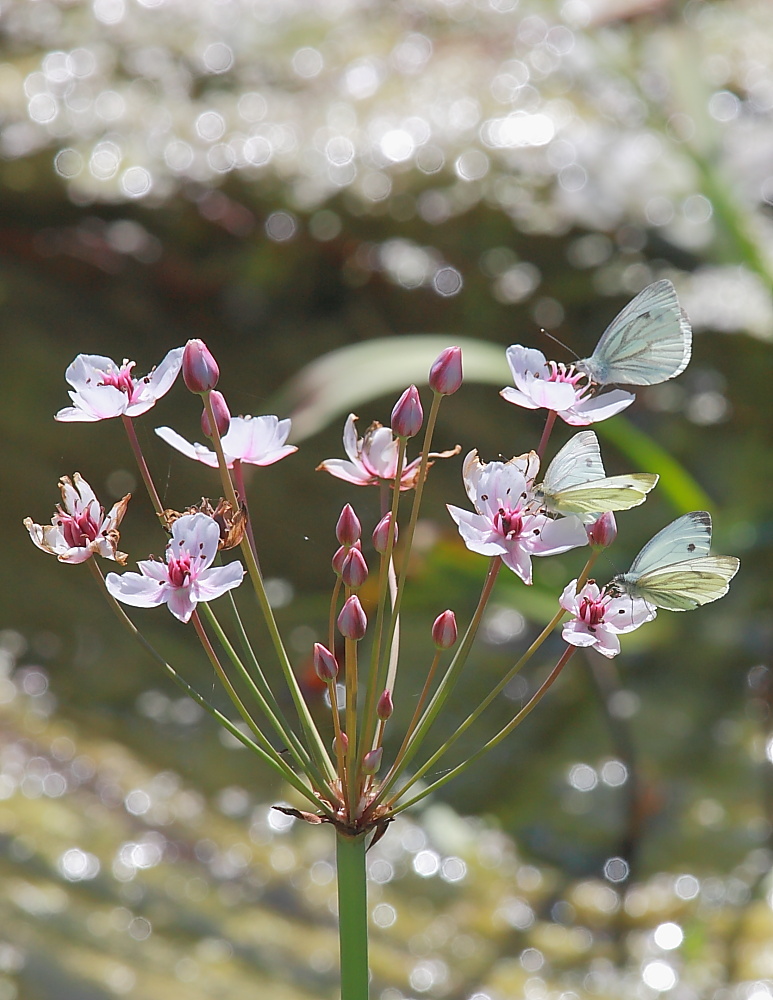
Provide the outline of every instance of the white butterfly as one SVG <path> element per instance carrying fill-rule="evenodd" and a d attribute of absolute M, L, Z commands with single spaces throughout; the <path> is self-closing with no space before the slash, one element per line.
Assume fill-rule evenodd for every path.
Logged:
<path fill-rule="evenodd" d="M 690 359 L 692 334 L 689 322 L 678 302 L 674 287 L 668 279 L 662 279 L 643 289 L 613 320 L 604 332 L 591 356 L 576 363 L 577 370 L 585 373 L 598 385 L 617 383 L 640 385 L 656 384 L 677 376 L 685 369 Z"/>
<path fill-rule="evenodd" d="M 628 509 L 644 502 L 646 495 L 656 484 L 659 477 L 654 474 L 635 474 L 606 477 L 596 434 L 592 431 L 584 431 L 574 435 L 555 456 L 548 467 L 543 483 L 536 487 L 533 494 L 535 500 L 548 510 L 562 515 L 575 514 L 590 523 L 602 512 Z"/>
<path fill-rule="evenodd" d="M 738 571 L 740 561 L 734 556 L 709 556 L 712 526 L 710 513 L 698 510 L 682 516 L 665 527 L 646 544 L 635 558 L 628 572 L 614 577 L 610 585 L 618 591 L 643 600 L 652 605 L 672 611 L 685 611 L 715 601 L 727 593 L 730 581 Z"/>

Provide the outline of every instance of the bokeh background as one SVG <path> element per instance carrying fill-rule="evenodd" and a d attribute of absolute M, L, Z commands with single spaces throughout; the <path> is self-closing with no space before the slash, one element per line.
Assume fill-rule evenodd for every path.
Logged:
<path fill-rule="evenodd" d="M 335 998 L 337 971 L 331 835 L 270 812 L 288 793 L 198 712 L 117 629 L 85 569 L 61 566 L 32 547 L 20 521 L 49 519 L 59 476 L 80 471 L 106 501 L 135 492 L 120 545 L 136 558 L 163 549 L 118 422 L 62 425 L 51 418 L 67 401 L 63 370 L 79 351 L 135 359 L 141 374 L 189 337 L 202 337 L 217 355 L 232 412 L 296 416 L 297 455 L 251 476 L 251 501 L 264 567 L 299 676 L 308 681 L 310 644 L 324 634 L 335 517 L 350 499 L 367 527 L 378 519 L 378 496 L 313 472 L 320 460 L 342 454 L 340 431 L 348 408 L 386 423 L 397 392 L 424 373 L 424 334 L 483 353 L 478 374 L 442 407 L 437 443 L 505 458 L 535 446 L 542 419 L 503 403 L 504 347 L 518 341 L 568 361 L 542 328 L 583 357 L 620 307 L 651 280 L 670 277 L 695 327 L 694 360 L 680 379 L 638 393 L 634 409 L 599 428 L 609 474 L 639 469 L 664 473 L 647 505 L 619 518 L 620 536 L 598 577 L 620 571 L 659 526 L 703 504 L 715 515 L 715 551 L 739 554 L 743 566 L 726 599 L 688 615 L 667 614 L 627 640 L 617 661 L 580 653 L 537 713 L 491 756 L 393 827 L 370 856 L 375 998 L 766 1000 L 773 995 L 773 728 L 771 722 L 771 338 L 773 334 L 773 6 L 765 0 L 8 0 L 0 7 L 0 198 L 2 597 L 0 623 L 0 1000 Z M 429 623 L 448 606 L 464 621 L 476 601 L 486 562 L 462 548 L 442 505 L 465 504 L 458 458 L 433 468 L 405 618 L 407 657 L 396 696 L 398 718 L 409 716 L 426 668 Z M 442 725 L 450 733 L 546 620 L 583 555 L 539 561 L 533 589 L 502 578 L 465 679 Z M 218 490 L 214 475 L 168 450 L 152 432 L 161 423 L 197 438 L 198 402 L 177 385 L 137 426 L 165 502 L 178 509 Z M 160 610 L 136 616 L 149 636 L 205 693 L 221 698 L 188 631 Z M 511 717 L 559 653 L 557 640 L 499 700 L 460 752 L 473 749 Z M 322 381 L 314 359 L 371 342 L 376 377 L 366 385 L 346 353 Z"/>

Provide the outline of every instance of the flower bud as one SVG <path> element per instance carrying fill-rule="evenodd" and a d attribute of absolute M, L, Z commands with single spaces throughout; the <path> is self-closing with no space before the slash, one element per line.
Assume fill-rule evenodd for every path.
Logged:
<path fill-rule="evenodd" d="M 350 504 L 347 503 L 343 508 L 336 525 L 336 536 L 340 544 L 346 546 L 351 546 L 360 538 L 361 532 L 361 524 Z"/>
<path fill-rule="evenodd" d="M 391 512 L 388 512 L 381 520 L 373 531 L 372 539 L 375 550 L 380 554 L 385 553 L 387 548 L 389 530 L 392 519 Z M 394 533 L 394 543 L 397 543 L 398 533 L 398 528 L 395 522 Z"/>
<path fill-rule="evenodd" d="M 192 339 L 187 342 L 183 353 L 182 366 L 183 378 L 188 389 L 195 393 L 201 394 L 209 391 L 217 385 L 219 378 L 219 368 L 216 361 L 207 347 L 200 339 Z"/>
<path fill-rule="evenodd" d="M 461 385 L 463 377 L 461 348 L 454 346 L 446 349 L 441 353 L 431 367 L 429 377 L 429 384 L 433 391 L 446 396 L 457 391 Z"/>
<path fill-rule="evenodd" d="M 358 539 L 350 548 L 342 544 L 336 551 L 331 561 L 334 572 L 339 576 L 342 574 L 343 564 L 349 552 L 352 548 L 361 549 L 361 544 Z"/>
<path fill-rule="evenodd" d="M 210 397 L 218 433 L 221 438 L 227 433 L 230 426 L 231 416 L 223 394 L 216 390 L 211 392 Z M 208 413 L 205 407 L 202 412 L 201 421 L 201 428 L 204 435 L 210 439 L 214 437 L 211 427 Z"/>
<path fill-rule="evenodd" d="M 345 585 L 354 589 L 359 589 L 367 579 L 368 575 L 368 566 L 359 548 L 352 547 L 349 548 L 343 561 L 341 571 L 341 577 Z"/>
<path fill-rule="evenodd" d="M 349 743 L 347 734 L 345 732 L 341 732 L 340 737 L 340 744 L 341 752 L 345 755 L 347 752 Z M 338 737 L 334 737 L 332 745 L 334 752 L 338 753 L 338 746 L 339 742 Z"/>
<path fill-rule="evenodd" d="M 617 535 L 616 521 L 613 512 L 609 511 L 600 515 L 598 519 L 590 525 L 586 525 L 586 530 L 590 545 L 595 549 L 605 549 L 613 543 Z"/>
<path fill-rule="evenodd" d="M 394 433 L 399 437 L 407 438 L 415 436 L 421 428 L 423 420 L 423 412 L 418 391 L 415 385 L 411 385 L 401 396 L 393 408 L 391 419 L 391 426 Z"/>
<path fill-rule="evenodd" d="M 377 715 L 380 720 L 385 721 L 389 719 L 393 712 L 393 704 L 391 692 L 387 689 L 382 692 L 377 704 Z"/>
<path fill-rule="evenodd" d="M 326 683 L 330 683 L 336 679 L 339 667 L 335 656 L 323 645 L 319 643 L 315 643 L 313 649 L 313 663 L 315 672 L 320 679 Z"/>
<path fill-rule="evenodd" d="M 447 649 L 454 645 L 457 639 L 457 626 L 454 612 L 450 610 L 445 610 L 435 621 L 432 628 L 432 635 L 433 641 L 437 649 Z"/>
<path fill-rule="evenodd" d="M 357 596 L 352 594 L 346 601 L 337 619 L 338 629 L 345 638 L 352 640 L 361 640 L 365 634 L 367 626 L 367 619 Z"/>
<path fill-rule="evenodd" d="M 379 747 L 370 751 L 364 755 L 362 765 L 363 773 L 367 775 L 374 775 L 379 770 L 383 755 L 383 747 Z"/>

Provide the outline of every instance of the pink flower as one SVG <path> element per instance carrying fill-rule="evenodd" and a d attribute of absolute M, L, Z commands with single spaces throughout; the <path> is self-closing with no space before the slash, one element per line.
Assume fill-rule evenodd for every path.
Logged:
<path fill-rule="evenodd" d="M 541 513 L 531 513 L 531 486 L 539 470 L 539 460 L 535 452 L 515 457 L 508 462 L 480 463 L 476 451 L 471 451 L 465 459 L 463 473 L 466 490 L 475 507 L 475 513 L 448 505 L 448 510 L 458 527 L 463 540 L 470 550 L 486 556 L 501 556 L 503 562 L 527 584 L 532 582 L 531 557 L 558 554 L 587 543 L 587 535 L 581 520 L 574 516 L 552 519 Z"/>
<path fill-rule="evenodd" d="M 629 406 L 635 399 L 634 395 L 617 389 L 594 396 L 587 376 L 577 371 L 574 367 L 546 360 L 540 351 L 512 344 L 506 352 L 515 385 L 501 390 L 500 395 L 509 402 L 527 408 L 545 408 L 555 411 L 567 424 L 581 426 L 607 419 Z"/>
<path fill-rule="evenodd" d="M 575 616 L 563 626 L 562 638 L 571 645 L 595 648 L 606 657 L 611 658 L 620 652 L 619 634 L 632 631 L 656 616 L 656 609 L 643 600 L 626 595 L 620 596 L 609 594 L 592 581 L 587 583 L 579 592 L 575 593 L 577 581 L 573 580 L 565 589 L 559 601 L 561 607 Z"/>
<path fill-rule="evenodd" d="M 344 449 L 350 460 L 335 459 L 326 460 L 317 467 L 317 471 L 327 471 L 338 478 L 357 485 L 378 485 L 381 481 L 391 482 L 395 479 L 399 444 L 390 428 L 384 427 L 377 421 L 372 423 L 362 439 L 357 437 L 356 425 L 357 415 L 350 414 L 345 424 L 343 437 Z M 419 472 L 420 460 L 416 459 L 403 468 L 399 488 L 404 491 L 415 487 Z M 448 458 L 458 453 L 459 447 L 452 450 L 430 454 L 430 458 Z"/>
<path fill-rule="evenodd" d="M 66 476 L 59 481 L 63 503 L 57 506 L 51 525 L 40 526 L 27 517 L 24 522 L 35 545 L 44 551 L 56 555 L 61 562 L 82 563 L 96 553 L 124 565 L 128 556 L 116 549 L 119 538 L 118 527 L 125 513 L 130 497 L 129 493 L 113 506 L 107 515 L 95 496 L 89 484 L 76 471 L 72 481 Z"/>
<path fill-rule="evenodd" d="M 74 405 L 60 410 L 54 417 L 60 421 L 84 421 L 91 422 L 119 416 L 136 417 L 150 409 L 156 401 L 170 389 L 180 369 L 184 347 L 169 351 L 164 360 L 145 377 L 135 378 L 132 373 L 135 362 L 124 360 L 121 366 L 105 356 L 81 354 L 77 356 L 67 369 L 65 375 L 67 382 L 74 388 L 68 392 Z"/>
<path fill-rule="evenodd" d="M 220 531 L 217 522 L 203 513 L 181 516 L 172 524 L 172 537 L 166 549 L 165 562 L 153 559 L 138 562 L 140 573 L 108 574 L 106 578 L 107 589 L 115 599 L 136 607 L 151 607 L 167 603 L 172 614 L 183 622 L 189 621 L 197 602 L 213 600 L 241 583 L 244 573 L 241 563 L 237 561 L 215 568 L 210 568 L 218 550 Z"/>
<path fill-rule="evenodd" d="M 268 466 L 297 451 L 297 447 L 284 444 L 292 428 L 290 419 L 279 420 L 275 415 L 254 417 L 248 416 L 231 418 L 229 431 L 222 437 L 221 442 L 228 467 L 232 468 L 234 461 L 261 466 Z M 218 466 L 216 453 L 200 443 L 191 444 L 170 427 L 156 427 L 156 434 L 167 443 L 186 456 L 213 468 Z"/>

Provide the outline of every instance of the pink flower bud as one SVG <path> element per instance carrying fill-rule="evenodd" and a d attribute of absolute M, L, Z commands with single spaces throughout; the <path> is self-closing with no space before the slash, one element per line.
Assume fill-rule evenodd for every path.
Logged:
<path fill-rule="evenodd" d="M 437 649 L 447 649 L 454 645 L 457 639 L 457 626 L 454 612 L 450 610 L 445 610 L 435 621 L 432 628 L 432 638 Z"/>
<path fill-rule="evenodd" d="M 354 544 L 360 537 L 361 533 L 361 524 L 350 504 L 347 503 L 343 508 L 336 525 L 336 537 L 341 545 L 350 546 Z"/>
<path fill-rule="evenodd" d="M 336 575 L 340 576 L 342 572 L 344 562 L 351 548 L 361 549 L 361 544 L 359 540 L 350 547 L 343 545 L 338 548 L 332 559 L 332 566 Z"/>
<path fill-rule="evenodd" d="M 385 553 L 387 548 L 389 530 L 392 519 L 391 512 L 388 512 L 380 521 L 374 530 L 372 537 L 374 547 L 377 552 L 381 554 Z M 395 523 L 394 534 L 394 543 L 396 543 L 398 536 L 398 527 Z"/>
<path fill-rule="evenodd" d="M 221 438 L 229 431 L 231 416 L 223 394 L 216 390 L 211 392 L 210 397 L 218 433 Z M 201 428 L 204 435 L 209 438 L 214 438 L 210 424 L 209 416 L 206 409 L 202 410 L 201 423 Z"/>
<path fill-rule="evenodd" d="M 448 395 L 457 391 L 461 385 L 463 377 L 461 348 L 454 346 L 446 349 L 441 353 L 431 367 L 429 377 L 429 385 L 434 391 L 443 395 Z"/>
<path fill-rule="evenodd" d="M 351 547 L 348 550 L 343 562 L 341 570 L 341 576 L 345 585 L 354 589 L 359 589 L 367 579 L 368 575 L 368 566 L 359 548 Z"/>
<path fill-rule="evenodd" d="M 348 743 L 349 743 L 347 734 L 345 732 L 341 732 L 340 737 L 340 742 L 341 752 L 345 755 L 348 750 Z M 337 754 L 338 748 L 338 744 L 339 742 L 338 737 L 335 737 L 333 741 L 333 749 Z"/>
<path fill-rule="evenodd" d="M 315 672 L 320 679 L 326 683 L 334 681 L 338 674 L 338 664 L 334 655 L 323 645 L 319 643 L 315 643 L 313 649 L 313 663 Z"/>
<path fill-rule="evenodd" d="M 598 519 L 592 524 L 586 526 L 589 541 L 592 547 L 596 549 L 604 549 L 611 545 L 614 541 L 617 535 L 616 521 L 613 512 L 609 511 L 600 515 Z"/>
<path fill-rule="evenodd" d="M 423 421 L 423 412 L 418 391 L 415 385 L 411 385 L 401 396 L 393 408 L 391 419 L 391 426 L 394 433 L 399 437 L 407 438 L 415 436 L 420 429 Z"/>
<path fill-rule="evenodd" d="M 385 721 L 389 719 L 393 712 L 393 704 L 391 692 L 388 690 L 384 690 L 379 699 L 377 705 L 377 715 L 380 720 Z"/>
<path fill-rule="evenodd" d="M 379 769 L 381 764 L 383 753 L 383 747 L 379 747 L 370 751 L 364 755 L 362 765 L 363 773 L 367 775 L 374 775 Z"/>
<path fill-rule="evenodd" d="M 192 339 L 187 342 L 183 353 L 182 366 L 183 377 L 188 390 L 199 394 L 207 392 L 216 386 L 219 378 L 219 368 L 216 361 L 207 347 L 200 339 Z"/>
<path fill-rule="evenodd" d="M 352 640 L 361 640 L 365 634 L 367 626 L 367 619 L 357 596 L 352 594 L 346 601 L 338 617 L 337 622 L 340 633 L 346 638 Z"/>

